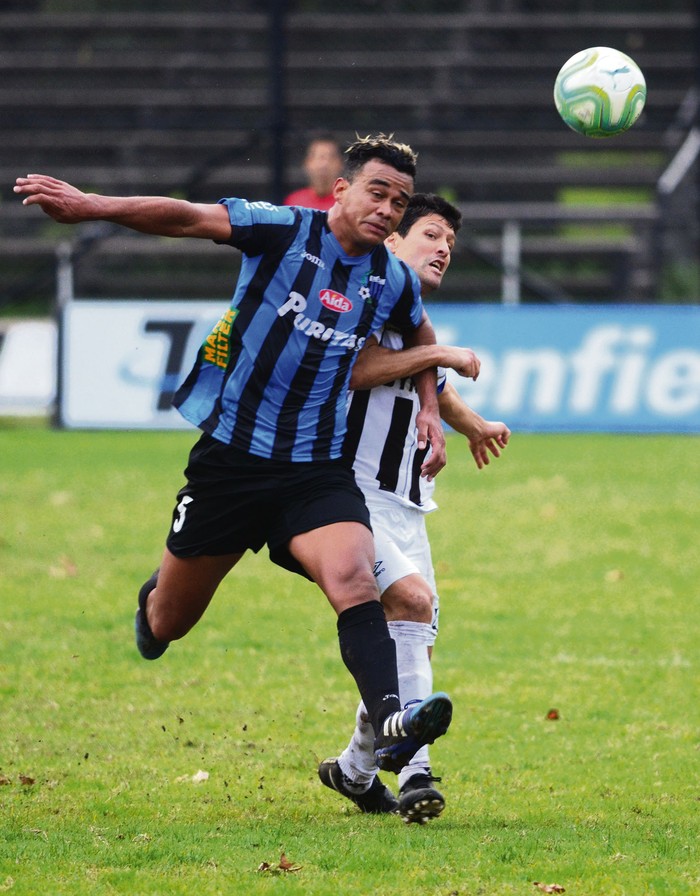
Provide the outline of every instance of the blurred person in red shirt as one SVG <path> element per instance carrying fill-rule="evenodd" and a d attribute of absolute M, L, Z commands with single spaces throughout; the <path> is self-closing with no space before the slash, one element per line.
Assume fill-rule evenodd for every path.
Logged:
<path fill-rule="evenodd" d="M 334 204 L 333 187 L 336 180 L 342 173 L 343 165 L 342 151 L 339 143 L 332 134 L 320 133 L 313 136 L 308 143 L 303 163 L 303 168 L 308 180 L 308 185 L 289 194 L 284 201 L 285 206 L 298 206 L 327 211 Z"/>

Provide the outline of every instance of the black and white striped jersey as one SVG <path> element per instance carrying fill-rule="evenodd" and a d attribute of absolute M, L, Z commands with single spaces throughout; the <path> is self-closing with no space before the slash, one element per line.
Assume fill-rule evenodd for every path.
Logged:
<path fill-rule="evenodd" d="M 347 431 L 343 452 L 345 457 L 352 461 L 357 483 L 366 495 L 379 492 L 384 496 L 426 513 L 437 508 L 433 499 L 434 483 L 420 476 L 421 466 L 427 456 L 429 449 L 418 450 L 415 421 L 420 405 L 413 377 L 407 377 L 370 389 L 351 392 L 348 401 Z M 400 350 L 403 345 L 401 334 L 384 327 L 380 335 L 376 334 L 382 346 Z M 445 382 L 445 370 L 438 369 L 438 389 L 442 389 Z"/>

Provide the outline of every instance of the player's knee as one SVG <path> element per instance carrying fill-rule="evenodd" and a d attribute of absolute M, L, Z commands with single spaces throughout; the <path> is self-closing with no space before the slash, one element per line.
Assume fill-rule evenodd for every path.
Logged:
<path fill-rule="evenodd" d="M 341 610 L 353 605 L 379 599 L 379 593 L 370 564 L 351 561 L 346 562 L 340 561 L 324 574 L 322 581 L 318 582 L 336 610 Z"/>
<path fill-rule="evenodd" d="M 178 640 L 186 635 L 193 626 L 180 619 L 171 619 L 157 615 L 153 620 L 149 622 L 153 635 L 158 641 L 169 642 Z"/>
<path fill-rule="evenodd" d="M 419 576 L 409 576 L 395 583 L 384 591 L 382 599 L 388 621 L 405 621 L 418 622 L 431 624 L 433 614 L 433 594 L 428 584 Z"/>
<path fill-rule="evenodd" d="M 154 637 L 160 641 L 169 642 L 181 639 L 187 634 L 201 617 L 203 609 L 195 611 L 190 607 L 180 609 L 155 603 L 149 610 L 148 617 L 149 625 Z"/>

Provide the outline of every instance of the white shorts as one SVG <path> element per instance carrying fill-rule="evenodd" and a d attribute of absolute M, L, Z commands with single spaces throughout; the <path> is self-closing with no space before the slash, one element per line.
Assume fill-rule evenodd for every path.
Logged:
<path fill-rule="evenodd" d="M 375 577 L 381 594 L 390 586 L 400 579 L 412 574 L 418 574 L 423 577 L 430 587 L 433 594 L 433 612 L 432 627 L 436 635 L 438 630 L 439 602 L 436 586 L 430 546 L 425 523 L 425 514 L 402 506 L 395 502 L 375 502 L 370 499 L 367 503 L 370 513 L 375 545 Z"/>

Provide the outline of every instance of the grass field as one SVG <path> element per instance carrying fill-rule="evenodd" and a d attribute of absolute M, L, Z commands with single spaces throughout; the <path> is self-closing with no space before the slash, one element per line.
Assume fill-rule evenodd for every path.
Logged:
<path fill-rule="evenodd" d="M 0 423 L 0 707 L 0 891 L 26 894 L 328 894 L 332 896 L 535 894 L 554 883 L 573 896 L 700 895 L 700 729 L 698 655 L 700 612 L 700 446 L 696 437 L 515 435 L 503 459 L 479 473 L 454 436 L 448 440 L 451 463 L 438 479 L 439 512 L 429 519 L 442 602 L 441 631 L 435 654 L 436 686 L 449 691 L 456 705 L 452 729 L 431 751 L 448 804 L 443 817 L 421 828 L 392 817 L 364 817 L 318 783 L 316 763 L 341 749 L 349 735 L 356 701 L 354 686 L 339 657 L 333 613 L 313 586 L 272 566 L 265 556 L 247 557 L 221 589 L 200 625 L 154 664 L 140 660 L 131 639 L 136 590 L 159 560 L 172 501 L 193 435 L 189 433 L 63 433 L 6 420 Z M 282 852 L 297 870 L 279 870 Z"/>

